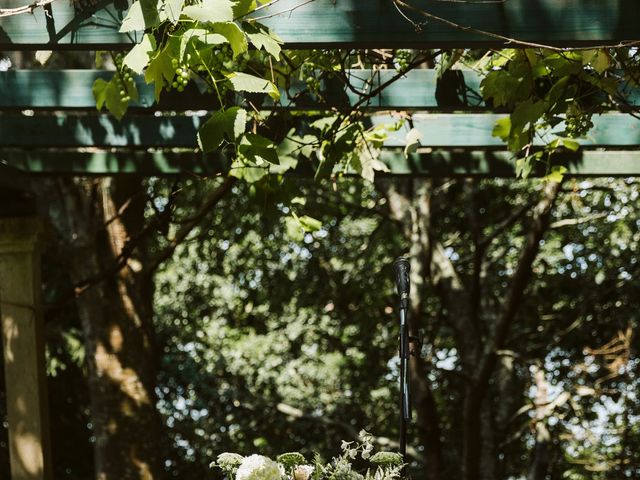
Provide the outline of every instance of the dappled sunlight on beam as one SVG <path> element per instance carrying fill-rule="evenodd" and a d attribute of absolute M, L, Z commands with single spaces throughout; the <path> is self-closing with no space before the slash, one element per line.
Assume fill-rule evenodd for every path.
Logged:
<path fill-rule="evenodd" d="M 26 422 L 21 422 L 16 427 L 13 436 L 14 453 L 24 469 L 30 476 L 35 477 L 43 472 L 42 446 L 37 436 L 27 430 L 24 424 Z"/>
<path fill-rule="evenodd" d="M 15 355 L 13 349 L 14 340 L 18 337 L 19 333 L 18 325 L 13 316 L 8 315 L 3 319 L 4 355 L 5 362 L 13 362 L 15 359 Z"/>

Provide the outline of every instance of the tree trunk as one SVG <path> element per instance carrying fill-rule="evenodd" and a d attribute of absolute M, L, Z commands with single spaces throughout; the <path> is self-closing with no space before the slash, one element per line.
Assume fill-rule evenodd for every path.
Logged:
<path fill-rule="evenodd" d="M 422 180 L 411 180 L 406 183 L 381 181 L 379 185 L 389 200 L 390 217 L 399 224 L 410 247 L 412 273 L 411 280 L 417 287 L 412 302 L 416 308 L 415 319 L 421 314 L 420 297 L 424 295 L 423 286 L 428 279 L 433 286 L 445 311 L 455 335 L 461 369 L 465 382 L 461 413 L 462 419 L 461 459 L 460 466 L 463 480 L 489 480 L 498 477 L 495 417 L 491 400 L 494 387 L 492 383 L 499 350 L 503 349 L 531 274 L 531 267 L 537 255 L 540 242 L 548 226 L 549 217 L 560 187 L 558 183 L 547 183 L 538 202 L 534 207 L 530 228 L 526 232 L 524 245 L 505 297 L 496 311 L 491 324 L 487 325 L 488 317 L 482 318 L 482 272 L 485 262 L 486 241 L 482 237 L 482 226 L 479 219 L 475 181 L 467 181 L 464 185 L 467 220 L 469 224 L 474 254 L 472 272 L 463 278 L 440 242 L 431 238 L 430 217 L 430 182 Z M 437 431 L 429 422 L 438 420 L 428 413 L 428 399 L 431 392 L 428 383 L 416 378 L 414 398 L 426 402 L 419 408 L 425 414 L 420 422 L 424 444 L 428 446 L 430 437 L 425 433 Z M 509 222 L 516 221 L 526 212 L 526 208 L 517 211 Z M 496 235 L 502 231 L 500 226 L 496 226 Z M 421 372 L 417 364 L 413 372 Z"/>
<path fill-rule="evenodd" d="M 543 368 L 536 366 L 534 369 L 534 379 L 536 387 L 536 400 L 535 398 L 536 412 L 535 426 L 536 432 L 536 441 L 533 454 L 533 460 L 527 480 L 546 480 L 549 466 L 549 451 L 550 435 L 546 423 L 546 418 L 549 413 L 548 383 L 545 377 L 545 372 Z"/>
<path fill-rule="evenodd" d="M 411 272 L 411 281 L 409 323 L 410 336 L 418 337 L 420 328 L 425 326 L 425 320 L 422 316 L 425 281 L 428 276 L 430 253 L 429 224 L 430 220 L 429 209 L 429 196 L 430 182 L 409 180 L 402 185 L 390 183 L 383 186 L 390 201 L 391 214 L 396 221 L 401 224 L 405 237 L 408 241 Z M 440 438 L 441 434 L 437 408 L 428 379 L 428 365 L 414 346 L 414 353 L 410 359 L 410 377 L 412 393 L 412 402 L 417 418 L 417 426 L 418 436 L 425 449 L 425 479 L 430 480 L 440 480 L 442 467 L 442 447 Z"/>
<path fill-rule="evenodd" d="M 51 194 L 43 198 L 58 237 L 59 255 L 66 259 L 72 281 L 76 286 L 76 302 L 84 333 L 85 358 L 88 374 L 92 427 L 95 439 L 95 475 L 97 480 L 154 480 L 164 477 L 163 428 L 156 407 L 156 353 L 154 347 L 152 319 L 152 280 L 141 272 L 145 255 L 137 249 L 126 255 L 127 243 L 144 226 L 142 186 L 138 179 L 121 177 L 117 179 L 54 180 Z"/>

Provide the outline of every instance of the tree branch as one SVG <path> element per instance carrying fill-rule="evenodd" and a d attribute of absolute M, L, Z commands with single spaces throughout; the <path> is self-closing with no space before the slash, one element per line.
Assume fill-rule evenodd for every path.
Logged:
<path fill-rule="evenodd" d="M 176 248 L 181 243 L 221 199 L 230 191 L 232 186 L 236 183 L 236 177 L 227 177 L 221 185 L 217 188 L 207 197 L 198 210 L 187 222 L 183 224 L 167 247 L 151 260 L 145 270 L 147 275 L 152 275 L 162 263 L 171 257 Z"/>
<path fill-rule="evenodd" d="M 486 350 L 478 371 L 476 386 L 481 390 L 485 388 L 495 365 L 497 357 L 497 352 L 503 348 L 505 341 L 529 282 L 532 270 L 532 265 L 536 258 L 539 251 L 541 239 L 548 228 L 551 211 L 560 190 L 561 183 L 549 182 L 544 187 L 542 197 L 534 209 L 531 229 L 528 234 L 514 274 L 511 280 L 511 287 L 503 304 L 502 314 L 498 320 L 493 335 Z"/>
<path fill-rule="evenodd" d="M 31 13 L 38 8 L 43 7 L 52 3 L 57 0 L 38 0 L 28 5 L 19 7 L 6 9 L 0 8 L 0 17 L 6 17 L 18 15 L 27 13 Z"/>
<path fill-rule="evenodd" d="M 552 229 L 560 228 L 568 226 L 573 226 L 581 224 L 590 222 L 598 219 L 605 218 L 611 213 L 607 212 L 601 212 L 603 213 L 598 213 L 579 218 L 565 219 L 554 222 L 550 224 L 549 228 Z"/>

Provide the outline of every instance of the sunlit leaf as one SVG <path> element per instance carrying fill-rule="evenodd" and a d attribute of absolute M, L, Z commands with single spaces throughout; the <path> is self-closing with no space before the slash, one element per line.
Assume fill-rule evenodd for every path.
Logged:
<path fill-rule="evenodd" d="M 245 34 L 236 23 L 230 22 L 215 23 L 212 27 L 213 32 L 223 35 L 229 42 L 235 58 L 248 50 L 248 42 Z"/>
<path fill-rule="evenodd" d="M 233 86 L 234 91 L 242 91 L 252 93 L 265 93 L 274 98 L 279 98 L 279 92 L 275 84 L 263 78 L 240 72 L 235 72 L 228 75 L 227 76 Z"/>
<path fill-rule="evenodd" d="M 182 11 L 183 14 L 192 19 L 197 21 L 214 23 L 221 22 L 231 22 L 233 19 L 232 1 L 228 0 L 202 0 L 201 2 L 193 5 L 185 6 Z"/>
<path fill-rule="evenodd" d="M 124 65 L 128 67 L 140 75 L 149 62 L 151 53 L 155 50 L 156 46 L 155 38 L 149 34 L 145 34 L 142 39 L 142 41 L 133 47 L 125 57 L 123 61 Z"/>

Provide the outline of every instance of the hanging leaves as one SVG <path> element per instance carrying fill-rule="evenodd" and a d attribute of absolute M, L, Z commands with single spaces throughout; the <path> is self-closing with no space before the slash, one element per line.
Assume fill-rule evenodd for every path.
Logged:
<path fill-rule="evenodd" d="M 202 0 L 201 2 L 193 5 L 185 6 L 182 11 L 182 14 L 191 19 L 201 22 L 208 22 L 212 23 L 223 22 L 231 22 L 233 19 L 233 15 L 232 2 L 229 0 Z"/>
<path fill-rule="evenodd" d="M 247 112 L 243 109 L 239 107 L 232 107 L 223 111 L 219 111 L 215 113 L 203 124 L 198 133 L 198 144 L 203 151 L 208 152 L 218 149 L 226 137 L 230 141 L 232 142 L 239 138 L 244 132 L 247 118 Z"/>

